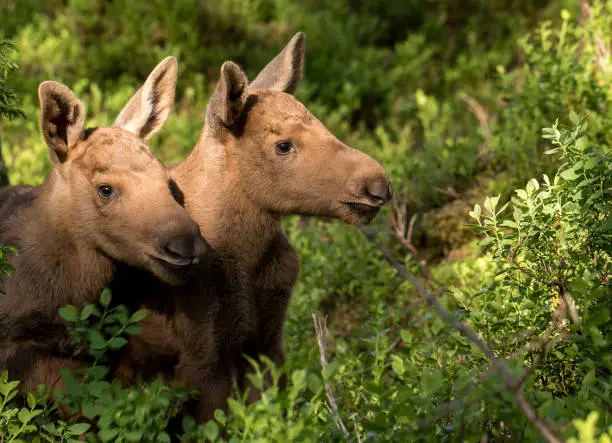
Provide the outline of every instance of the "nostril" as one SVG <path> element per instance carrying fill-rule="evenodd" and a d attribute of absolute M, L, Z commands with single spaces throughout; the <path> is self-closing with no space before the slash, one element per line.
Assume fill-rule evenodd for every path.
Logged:
<path fill-rule="evenodd" d="M 163 252 L 173 259 L 193 259 L 196 255 L 196 247 L 193 236 L 189 235 L 178 235 L 169 239 L 162 248 Z"/>
<path fill-rule="evenodd" d="M 391 198 L 392 190 L 390 185 L 387 180 L 381 178 L 372 181 L 368 183 L 365 187 L 364 192 L 369 199 L 376 205 L 381 205 L 387 202 Z"/>
<path fill-rule="evenodd" d="M 212 248 L 208 242 L 203 237 L 199 236 L 198 236 L 196 241 L 195 244 L 195 250 L 194 255 L 195 257 L 199 257 L 205 254 L 206 254 L 212 250 Z"/>

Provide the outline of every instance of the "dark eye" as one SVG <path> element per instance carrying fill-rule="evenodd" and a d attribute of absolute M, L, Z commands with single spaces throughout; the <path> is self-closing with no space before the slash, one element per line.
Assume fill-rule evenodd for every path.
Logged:
<path fill-rule="evenodd" d="M 101 185 L 99 186 L 98 187 L 98 195 L 103 199 L 109 199 L 113 197 L 114 195 L 114 191 L 111 185 Z"/>
<path fill-rule="evenodd" d="M 277 154 L 282 155 L 286 155 L 290 153 L 293 149 L 293 145 L 288 141 L 282 141 L 284 142 L 279 142 L 276 146 L 276 150 Z"/>

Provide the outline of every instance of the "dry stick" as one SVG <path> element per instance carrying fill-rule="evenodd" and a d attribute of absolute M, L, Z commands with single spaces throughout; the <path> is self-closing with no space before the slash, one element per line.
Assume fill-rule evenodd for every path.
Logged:
<path fill-rule="evenodd" d="M 354 416 L 353 418 L 354 428 L 358 443 L 362 443 L 362 442 L 358 429 L 357 422 Z"/>
<path fill-rule="evenodd" d="M 2 156 L 2 143 L 0 138 L 0 187 L 7 186 L 9 185 L 8 172 L 7 170 L 6 165 Z"/>
<path fill-rule="evenodd" d="M 431 307 L 437 312 L 439 316 L 469 340 L 474 343 L 500 372 L 503 378 L 505 386 L 513 393 L 520 409 L 527 419 L 540 433 L 549 443 L 560 443 L 564 440 L 559 439 L 537 414 L 534 413 L 521 391 L 521 387 L 510 373 L 502 360 L 498 359 L 493 352 L 480 338 L 473 330 L 453 317 L 451 313 L 443 307 L 437 299 L 425 289 L 417 279 L 410 273 L 405 268 L 389 250 L 378 243 L 375 233 L 360 225 L 360 229 L 369 240 L 378 248 L 385 258 L 398 272 L 403 279 L 409 281 Z"/>
<path fill-rule="evenodd" d="M 490 126 L 491 118 L 486 108 L 484 107 L 473 98 L 465 93 L 463 93 L 458 97 L 465 102 L 468 106 L 473 115 L 476 117 L 480 124 L 483 135 L 485 139 L 485 148 L 489 149 L 490 142 L 492 135 Z"/>
<path fill-rule="evenodd" d="M 327 367 L 326 350 L 325 340 L 326 320 L 321 321 L 313 311 L 312 316 L 319 349 L 321 365 L 322 365 L 323 373 L 325 373 Z M 341 417 L 335 400 L 333 394 L 330 381 L 328 379 L 325 383 L 326 396 L 328 400 L 328 405 L 331 413 L 338 426 L 343 433 L 345 438 L 348 439 L 350 435 Z"/>
<path fill-rule="evenodd" d="M 553 338 L 552 333 L 558 330 L 555 328 L 550 328 L 544 337 L 528 344 L 523 348 L 512 353 L 506 360 L 513 360 L 524 355 L 525 353 L 538 352 L 536 359 L 532 365 L 528 368 L 524 372 L 517 381 L 516 384 L 520 386 L 535 370 L 543 360 L 546 354 L 558 343 L 568 338 L 568 333 L 561 332 L 559 336 Z M 441 407 L 435 412 L 435 416 L 420 423 L 419 426 L 423 427 L 431 425 L 437 418 L 449 416 L 459 407 L 465 407 L 482 400 L 482 396 L 478 398 L 465 402 L 460 398 L 454 400 Z M 464 387 L 458 395 L 462 395 L 469 390 L 472 390 L 479 386 L 497 368 L 494 366 L 479 374 L 468 386 Z M 497 389 L 489 393 L 489 395 L 494 395 L 502 391 L 502 389 Z"/>

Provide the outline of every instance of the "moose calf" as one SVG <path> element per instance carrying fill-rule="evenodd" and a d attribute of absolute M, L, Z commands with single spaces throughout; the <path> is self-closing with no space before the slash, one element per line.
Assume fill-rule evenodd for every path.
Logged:
<path fill-rule="evenodd" d="M 256 357 L 264 353 L 280 366 L 284 363 L 283 330 L 286 310 L 299 270 L 298 257 L 281 230 L 281 216 L 291 214 L 330 216 L 355 224 L 370 222 L 392 195 L 389 179 L 380 164 L 367 155 L 343 144 L 292 95 L 301 79 L 304 55 L 304 35 L 298 32 L 281 53 L 271 61 L 250 85 L 246 76 L 236 64 L 227 61 L 221 68 L 221 76 L 207 108 L 206 121 L 197 144 L 188 158 L 170 171 L 184 194 L 185 207 L 217 254 L 215 273 L 201 275 L 178 295 L 170 297 L 172 289 L 147 290 L 143 306 L 153 312 L 142 323 L 144 330 L 140 337 L 132 337 L 115 373 L 130 384 L 139 375 L 153 376 L 157 370 L 169 370 L 167 377 L 177 377 L 201 392 L 197 418 L 201 422 L 210 418 L 215 408 L 226 408 L 233 376 L 244 390 L 249 388 L 251 399 L 258 398 L 258 391 L 248 384 L 249 363 L 242 355 Z M 165 360 L 165 367 L 158 365 L 152 373 L 150 362 Z"/>
<path fill-rule="evenodd" d="M 11 376 L 22 380 L 21 389 L 29 392 L 40 383 L 52 388 L 60 386 L 60 368 L 77 366 L 79 357 L 58 314 L 58 309 L 67 304 L 82 306 L 86 300 L 94 301 L 116 275 L 118 263 L 146 270 L 165 282 L 174 285 L 184 283 L 192 267 L 208 249 L 197 228 L 180 203 L 180 192 L 166 169 L 153 155 L 144 141 L 160 129 L 167 118 L 173 104 L 177 70 L 176 60 L 170 56 L 157 66 L 139 91 L 123 109 L 113 127 L 84 129 L 85 107 L 68 88 L 56 82 L 42 82 L 38 92 L 41 108 L 41 128 L 54 166 L 41 186 L 7 188 L 0 191 L 0 244 L 17 246 L 19 254 L 11 259 L 16 271 L 0 285 L 0 362 L 0 370 L 8 369 Z"/>

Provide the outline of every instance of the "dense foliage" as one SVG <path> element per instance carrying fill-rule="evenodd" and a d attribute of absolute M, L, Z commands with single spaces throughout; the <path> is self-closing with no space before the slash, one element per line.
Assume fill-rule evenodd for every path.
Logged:
<path fill-rule="evenodd" d="M 286 327 L 288 390 L 280 391 L 275 383 L 256 404 L 247 405 L 237 396 L 231 400 L 229 413 L 198 427 L 186 416 L 180 433 L 185 441 L 417 441 L 542 441 L 547 431 L 559 438 L 585 442 L 612 442 L 612 323 L 610 194 L 612 186 L 612 62 L 611 57 L 612 1 L 594 1 L 580 11 L 577 1 L 492 1 L 458 2 L 311 0 L 140 1 L 10 0 L 0 5 L 0 37 L 13 39 L 19 52 L 20 76 L 0 69 L 23 97 L 21 108 L 27 118 L 3 122 L 3 147 L 12 183 L 39 183 L 49 168 L 46 148 L 38 130 L 37 84 L 44 79 L 64 81 L 82 97 L 93 124 L 108 124 L 152 67 L 165 55 L 176 55 L 181 65 L 177 111 L 152 145 L 166 162 L 182 160 L 198 137 L 206 102 L 223 59 L 236 59 L 254 75 L 298 29 L 307 33 L 306 74 L 297 96 L 343 140 L 383 161 L 397 191 L 393 206 L 365 233 L 337 222 L 287 220 L 286 230 L 301 257 L 302 269 Z M 0 430 L 5 441 L 72 441 L 83 433 L 91 441 L 168 441 L 171 421 L 188 395 L 179 385 L 166 386 L 159 382 L 124 390 L 106 378 L 105 354 L 123 346 L 125 334 L 139 333 L 137 323 L 143 314 L 108 307 L 110 294 L 105 291 L 98 305 L 61 309 L 77 340 L 87 344 L 96 363 L 83 374 L 65 374 L 67 389 L 50 404 L 44 392 L 32 393 L 23 404 L 16 403 L 15 383 L 0 378 Z M 56 411 L 59 403 L 97 425 L 63 422 Z M 261 366 L 253 381 L 258 386 L 267 370 L 278 381 L 279 369 Z M 8 250 L 0 249 L 0 272 L 9 271 L 2 263 Z"/>

